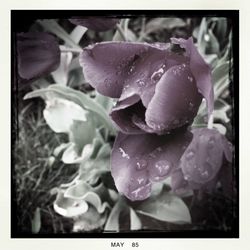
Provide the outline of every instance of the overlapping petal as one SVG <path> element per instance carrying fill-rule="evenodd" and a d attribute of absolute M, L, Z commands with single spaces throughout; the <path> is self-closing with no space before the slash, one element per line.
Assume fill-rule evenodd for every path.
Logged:
<path fill-rule="evenodd" d="M 111 171 L 117 188 L 120 193 L 122 193 L 131 200 L 143 200 L 149 197 L 151 190 L 152 183 L 155 182 L 161 181 L 169 176 L 179 164 L 179 161 L 185 149 L 192 139 L 192 134 L 187 131 L 180 131 L 174 135 L 166 135 L 160 136 L 151 134 L 133 135 L 127 135 L 119 133 L 116 139 L 111 155 Z"/>
<path fill-rule="evenodd" d="M 125 99 L 136 93 L 141 95 L 154 80 L 150 78 L 157 70 L 161 75 L 166 69 L 166 64 L 168 49 L 169 45 L 155 46 L 144 43 L 116 42 L 104 42 L 86 47 L 80 57 L 80 63 L 83 68 L 83 72 L 86 79 L 98 92 L 109 97 Z M 169 52 L 169 62 L 171 65 L 174 61 L 177 65 L 179 57 Z M 157 78 L 156 73 L 154 78 Z"/>
<path fill-rule="evenodd" d="M 153 130 L 158 132 L 166 130 L 167 131 L 174 129 L 178 127 L 182 127 L 183 125 L 192 123 L 193 120 L 197 112 L 202 99 L 202 98 L 197 89 L 195 80 L 189 68 L 185 63 L 181 65 L 171 67 L 162 77 L 159 81 L 156 86 L 155 93 L 148 106 L 145 116 L 146 122 Z"/>
<path fill-rule="evenodd" d="M 209 68 L 197 51 L 193 43 L 192 39 L 186 40 L 180 40 L 176 39 L 172 42 L 179 43 L 183 48 L 185 43 L 186 54 L 184 55 L 172 52 L 170 44 L 157 44 L 118 42 L 111 42 L 99 43 L 85 48 L 80 57 L 80 61 L 86 80 L 99 92 L 104 95 L 115 98 L 119 98 L 117 105 L 111 114 L 112 118 L 122 133 L 133 134 L 139 131 L 149 133 L 165 134 L 172 130 L 192 123 L 193 120 L 196 115 L 203 95 L 207 99 L 209 110 L 213 109 L 211 105 L 213 99 L 213 95 L 210 72 Z M 140 109 L 140 113 L 138 116 L 138 109 Z"/>
<path fill-rule="evenodd" d="M 204 60 L 193 43 L 193 39 L 191 37 L 187 40 L 181 38 L 179 39 L 173 38 L 171 39 L 173 43 L 178 44 L 183 48 L 185 48 L 187 55 L 188 56 L 190 60 L 189 65 L 190 65 L 190 69 L 196 81 L 197 85 L 198 88 L 200 92 L 205 98 L 207 103 L 208 112 L 209 116 L 212 112 L 214 107 L 214 98 L 213 85 L 210 83 L 212 82 L 211 77 L 211 70 L 209 66 Z"/>
<path fill-rule="evenodd" d="M 201 128 L 192 130 L 193 136 L 192 142 L 189 145 L 184 153 L 181 158 L 179 167 L 183 175 L 183 179 L 191 185 L 191 187 L 195 189 L 205 185 L 208 186 L 217 180 L 219 172 L 223 165 L 225 160 L 228 162 L 232 162 L 232 149 L 231 144 L 227 141 L 225 137 L 216 130 L 214 129 Z M 173 180 L 172 182 L 176 189 L 176 180 Z M 179 173 L 179 182 L 181 182 L 181 174 Z M 174 175 L 172 178 L 173 179 L 177 178 Z"/>
<path fill-rule="evenodd" d="M 21 78 L 29 80 L 35 78 L 41 77 L 46 75 L 57 69 L 60 63 L 60 52 L 59 45 L 55 37 L 47 33 L 43 32 L 29 32 L 27 33 L 21 33 L 17 34 L 17 52 L 18 72 Z"/>
<path fill-rule="evenodd" d="M 97 31 L 106 31 L 115 27 L 115 26 L 119 21 L 119 19 L 117 18 L 103 17 L 74 17 L 68 20 L 72 23 L 76 25 L 80 25 L 92 30 Z"/>

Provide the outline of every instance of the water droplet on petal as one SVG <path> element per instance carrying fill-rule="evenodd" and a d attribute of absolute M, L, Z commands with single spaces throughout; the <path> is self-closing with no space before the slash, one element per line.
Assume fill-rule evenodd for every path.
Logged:
<path fill-rule="evenodd" d="M 138 178 L 137 181 L 139 184 L 140 185 L 146 180 L 143 178 Z"/>
<path fill-rule="evenodd" d="M 194 153 L 191 149 L 188 153 L 187 151 L 186 158 L 188 160 L 189 160 L 193 158 L 194 157 Z"/>
<path fill-rule="evenodd" d="M 189 181 L 191 179 L 190 175 L 185 175 L 184 178 L 184 180 Z"/>
<path fill-rule="evenodd" d="M 146 85 L 146 83 L 142 80 L 137 80 L 136 82 L 139 87 L 142 87 Z"/>
<path fill-rule="evenodd" d="M 189 108 L 188 108 L 191 112 L 193 110 L 194 106 L 194 105 L 191 101 L 189 104 Z"/>
<path fill-rule="evenodd" d="M 147 166 L 147 161 L 143 159 L 139 160 L 136 164 L 136 169 L 139 170 L 145 169 Z"/>
<path fill-rule="evenodd" d="M 193 82 L 193 77 L 189 76 L 188 75 L 188 80 L 191 82 Z"/>
<path fill-rule="evenodd" d="M 166 64 L 165 66 L 165 64 L 161 66 L 161 68 L 152 74 L 151 79 L 153 82 L 156 82 L 160 80 L 165 71 Z"/>
<path fill-rule="evenodd" d="M 121 153 L 123 158 L 125 158 L 130 159 L 129 155 L 121 148 L 119 148 L 120 153 Z"/>
<path fill-rule="evenodd" d="M 168 174 L 170 171 L 172 167 L 172 165 L 169 161 L 165 160 L 161 160 L 155 163 L 155 168 L 157 169 L 158 173 L 160 176 L 164 176 Z"/>
<path fill-rule="evenodd" d="M 145 199 L 147 198 L 149 194 L 151 189 L 151 185 L 153 184 L 149 183 L 146 185 L 138 188 L 132 192 L 131 193 L 132 197 L 130 198 L 137 200 L 135 199 L 140 200 Z"/>

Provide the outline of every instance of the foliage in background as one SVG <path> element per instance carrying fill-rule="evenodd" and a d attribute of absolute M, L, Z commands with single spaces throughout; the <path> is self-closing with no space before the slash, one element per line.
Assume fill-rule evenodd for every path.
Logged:
<path fill-rule="evenodd" d="M 78 53 L 82 46 L 101 41 L 112 41 L 168 42 L 171 36 L 188 37 L 192 35 L 196 40 L 198 49 L 212 68 L 215 96 L 214 127 L 231 138 L 232 97 L 229 92 L 233 82 L 232 75 L 231 38 L 230 25 L 225 18 L 182 19 L 178 18 L 138 18 L 134 19 L 122 19 L 115 30 L 111 30 L 99 33 L 80 26 L 73 27 L 69 34 L 57 20 L 38 20 L 31 29 L 40 29 L 51 32 L 60 39 L 61 58 L 60 67 L 49 76 L 30 83 L 33 91 L 27 94 L 25 98 L 42 97 L 46 103 L 46 107 L 40 102 L 34 108 L 35 101 L 31 100 L 19 113 L 19 136 L 15 148 L 15 164 L 14 175 L 16 183 L 16 204 L 19 212 L 18 219 L 18 226 L 20 231 L 45 232 L 47 227 L 54 233 L 75 232 L 99 230 L 117 231 L 122 230 L 132 230 L 165 228 L 170 229 L 173 222 L 180 228 L 214 227 L 209 222 L 209 214 L 204 210 L 203 220 L 197 219 L 197 212 L 193 213 L 194 209 L 201 198 L 192 193 L 184 194 L 180 197 L 169 191 L 169 185 L 167 181 L 156 186 L 151 197 L 147 200 L 133 203 L 118 194 L 110 174 L 109 161 L 110 153 L 116 131 L 110 122 L 108 114 L 115 101 L 99 95 L 91 88 L 85 80 L 80 67 Z M 203 103 L 193 124 L 194 127 L 206 127 L 206 111 Z M 226 216 L 219 219 L 226 221 L 212 222 L 218 227 L 223 225 L 223 230 L 227 230 L 233 219 Z M 217 197 L 225 197 L 220 200 L 219 207 L 226 203 L 230 208 L 229 215 L 232 210 L 232 200 L 223 196 L 218 186 Z M 57 133 L 51 133 L 44 121 L 41 113 L 46 113 L 45 118 L 49 127 Z M 210 206 L 216 215 L 216 203 L 211 201 Z M 26 115 L 31 106 L 37 115 L 35 118 L 33 113 Z M 63 115 L 69 123 L 66 129 L 64 120 L 60 120 Z M 54 200 L 53 208 L 56 212 L 52 211 L 51 205 Z M 180 225 L 193 222 L 191 225 Z"/>

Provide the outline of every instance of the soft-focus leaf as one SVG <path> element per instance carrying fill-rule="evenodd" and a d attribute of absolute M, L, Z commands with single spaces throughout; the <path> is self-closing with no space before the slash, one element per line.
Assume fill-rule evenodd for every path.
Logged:
<path fill-rule="evenodd" d="M 86 109 L 94 112 L 102 119 L 103 123 L 110 131 L 111 132 L 115 133 L 113 125 L 112 125 L 107 113 L 104 108 L 92 99 L 87 95 L 79 91 L 74 90 L 74 89 L 56 84 L 54 84 L 45 89 L 36 90 L 25 95 L 24 99 L 28 99 L 36 97 L 41 97 L 45 99 L 46 101 L 50 96 L 64 99 L 74 102 L 79 105 L 84 109 Z"/>
<path fill-rule="evenodd" d="M 136 211 L 140 213 L 151 217 L 159 220 L 168 222 L 177 223 L 191 223 L 191 218 L 189 210 L 185 203 L 178 197 L 163 190 L 161 194 L 160 195 L 155 197 L 151 197 L 140 204 L 136 209 Z"/>
<path fill-rule="evenodd" d="M 54 34 L 60 38 L 69 46 L 75 48 L 81 49 L 81 47 L 75 42 L 74 41 L 70 36 L 55 20 L 51 19 L 45 19 L 43 20 L 39 20 L 38 22 L 45 30 Z"/>
<path fill-rule="evenodd" d="M 200 25 L 198 33 L 197 41 L 198 45 L 198 50 L 203 54 L 205 54 L 206 44 L 205 39 L 204 41 L 204 37 L 207 32 L 207 25 L 206 18 L 203 18 Z"/>
<path fill-rule="evenodd" d="M 95 101 L 96 100 L 108 113 L 112 110 L 111 109 L 114 105 L 114 100 L 111 98 L 105 96 L 98 93 L 96 93 Z"/>
<path fill-rule="evenodd" d="M 105 222 L 107 217 L 107 213 L 99 214 L 93 206 L 89 206 L 89 208 L 87 212 L 81 215 L 76 218 L 74 218 L 74 221 L 73 232 L 86 232 L 95 230 L 101 228 Z"/>
<path fill-rule="evenodd" d="M 76 199 L 68 198 L 64 197 L 64 194 L 61 190 L 57 195 L 57 197 L 54 203 L 54 210 L 59 214 L 65 217 L 71 217 L 78 216 L 85 213 L 88 209 L 88 205 L 86 201 L 84 200 L 74 200 Z"/>
<path fill-rule="evenodd" d="M 206 53 L 209 54 L 217 54 L 217 56 L 220 52 L 220 47 L 219 43 L 217 39 L 214 35 L 212 30 L 210 29 L 208 29 L 207 40 Z"/>
<path fill-rule="evenodd" d="M 142 224 L 140 219 L 134 210 L 130 207 L 130 230 L 138 230 L 142 229 Z"/>
<path fill-rule="evenodd" d="M 106 223 L 104 230 L 107 231 L 112 231 L 119 232 L 119 217 L 121 212 L 124 208 L 125 206 L 124 202 L 120 199 L 115 205 L 111 211 L 111 212 Z"/>
<path fill-rule="evenodd" d="M 73 57 L 73 54 L 70 52 L 63 52 L 62 54 L 61 52 L 60 64 L 56 71 L 55 71 L 51 73 L 56 83 L 61 84 L 66 86 L 68 81 L 68 77 L 69 67 Z M 66 47 L 62 46 L 60 46 L 64 48 Z"/>
<path fill-rule="evenodd" d="M 219 123 L 214 123 L 213 126 L 215 128 L 222 134 L 225 135 L 227 130 L 226 127 Z"/>
<path fill-rule="evenodd" d="M 109 144 L 107 143 L 103 145 L 100 149 L 97 155 L 97 158 L 104 158 L 110 156 L 111 150 L 111 148 Z"/>
<path fill-rule="evenodd" d="M 79 43 L 81 39 L 88 29 L 86 27 L 80 26 L 76 26 L 72 31 L 70 34 L 71 39 L 77 44 Z"/>
<path fill-rule="evenodd" d="M 149 33 L 157 31 L 161 29 L 166 29 L 170 30 L 174 28 L 186 27 L 186 23 L 182 20 L 184 19 L 178 18 L 155 18 L 151 20 L 146 24 L 146 33 Z"/>
<path fill-rule="evenodd" d="M 39 233 L 39 232 L 41 228 L 41 217 L 40 208 L 38 208 L 40 207 L 36 208 L 34 216 L 31 222 L 32 226 L 31 224 L 32 228 L 32 233 Z"/>
<path fill-rule="evenodd" d="M 227 61 L 227 62 L 220 64 L 214 69 L 212 73 L 212 77 L 214 85 L 215 97 L 216 99 L 222 94 L 225 89 L 229 87 L 230 79 L 229 80 L 230 66 L 230 62 Z"/>
<path fill-rule="evenodd" d="M 127 29 L 126 37 L 126 41 L 130 41 L 133 42 L 137 40 L 137 38 L 134 32 L 129 29 Z M 119 31 L 117 30 L 114 35 L 112 40 L 115 41 L 124 41 L 124 40 Z"/>
<path fill-rule="evenodd" d="M 51 98 L 46 101 L 46 107 L 43 112 L 44 117 L 47 123 L 54 132 L 59 133 L 68 133 L 70 132 L 70 128 L 73 124 L 74 120 L 78 120 L 80 122 L 87 122 L 87 118 L 86 117 L 88 112 L 85 110 L 80 106 L 74 102 L 60 98 Z"/>
<path fill-rule="evenodd" d="M 109 208 L 109 204 L 106 202 L 102 202 L 101 198 L 99 196 L 96 192 L 98 189 L 99 188 L 94 188 L 92 187 L 88 184 L 83 181 L 79 181 L 77 184 L 71 187 L 65 192 L 64 197 L 79 200 L 84 200 L 89 204 L 90 204 L 96 209 L 98 213 L 103 213 L 108 206 Z M 100 184 L 102 189 L 105 189 L 104 188 L 103 184 Z"/>
<path fill-rule="evenodd" d="M 92 144 L 93 140 L 95 137 L 95 125 L 91 116 L 89 115 L 87 115 L 87 121 L 84 121 L 74 120 L 70 128 L 69 135 L 69 137 L 70 141 L 75 143 L 80 154 L 84 146 L 88 144 Z"/>

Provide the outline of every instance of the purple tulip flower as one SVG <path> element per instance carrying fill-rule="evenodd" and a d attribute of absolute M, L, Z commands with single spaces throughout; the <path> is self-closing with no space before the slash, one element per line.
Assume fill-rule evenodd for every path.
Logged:
<path fill-rule="evenodd" d="M 116 18 L 100 17 L 74 17 L 71 19 L 69 19 L 71 23 L 75 24 L 76 25 L 80 25 L 92 30 L 96 31 L 100 31 L 100 32 L 109 30 L 113 28 L 119 21 L 120 20 Z"/>
<path fill-rule="evenodd" d="M 26 33 L 17 33 L 17 54 L 18 72 L 20 77 L 27 80 L 35 79 L 40 77 L 45 76 L 57 69 L 60 63 L 60 52 L 59 45 L 55 37 L 47 33 L 43 32 L 30 32 Z"/>
<path fill-rule="evenodd" d="M 185 49 L 185 53 L 180 55 L 171 51 L 171 44 L 154 44 L 140 43 L 118 42 L 108 42 L 98 43 L 85 48 L 80 57 L 80 63 L 83 68 L 83 72 L 86 79 L 98 92 L 106 96 L 115 98 L 119 98 L 117 104 L 113 109 L 110 115 L 115 124 L 122 133 L 129 134 L 152 133 L 163 134 L 192 123 L 197 113 L 202 97 L 206 98 L 209 114 L 213 111 L 213 90 L 211 82 L 211 74 L 209 66 L 203 60 L 193 43 L 192 37 L 188 40 L 180 39 L 172 39 L 172 43 L 178 44 Z"/>
<path fill-rule="evenodd" d="M 232 155 L 226 139 L 218 131 L 207 129 L 196 129 L 190 132 L 185 128 L 193 122 L 203 97 L 206 99 L 209 116 L 213 110 L 213 91 L 210 68 L 204 61 L 198 52 L 191 37 L 187 40 L 181 39 L 172 39 L 172 44 L 178 44 L 186 53 L 176 53 L 172 51 L 170 44 L 150 44 L 144 43 L 110 42 L 99 43 L 85 48 L 80 57 L 80 61 L 86 80 L 101 94 L 114 98 L 118 98 L 117 104 L 112 110 L 110 115 L 115 124 L 120 131 L 114 144 L 111 156 L 111 171 L 118 191 L 131 200 L 144 200 L 150 196 L 152 183 L 171 177 L 173 189 L 183 188 L 187 185 L 193 188 L 201 187 L 215 180 L 225 158 L 230 163 Z M 190 151 L 194 151 L 191 158 Z"/>

